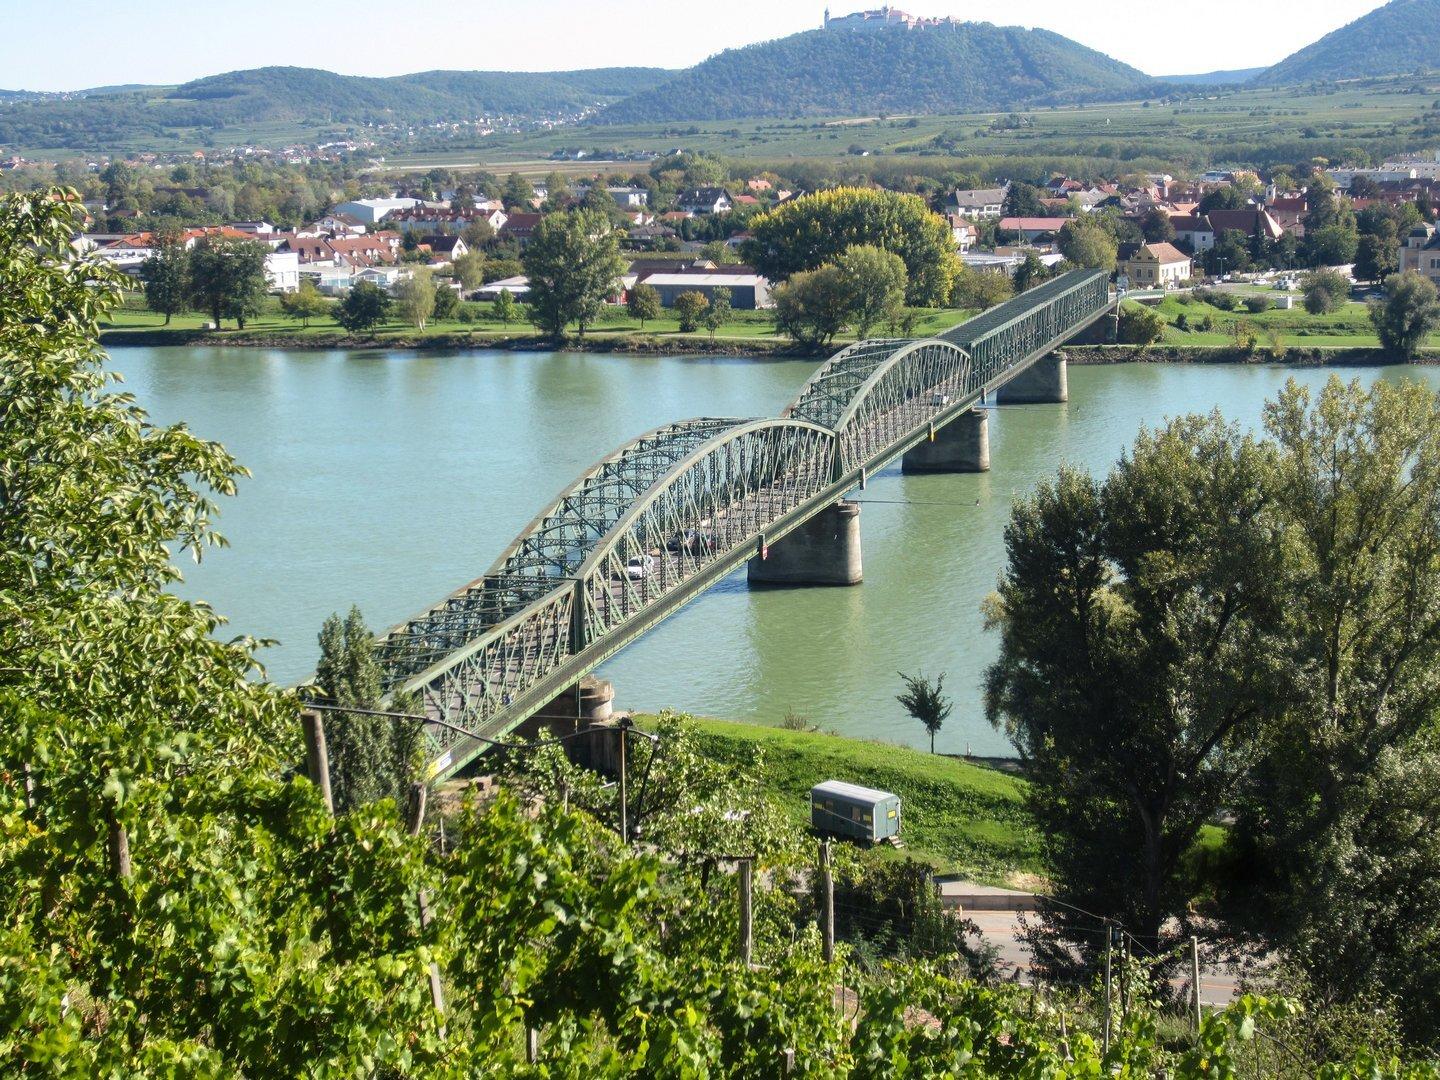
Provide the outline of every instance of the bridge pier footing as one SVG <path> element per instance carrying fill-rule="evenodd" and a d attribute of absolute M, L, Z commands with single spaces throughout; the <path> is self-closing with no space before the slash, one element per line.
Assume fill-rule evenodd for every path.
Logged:
<path fill-rule="evenodd" d="M 1063 354 L 1053 353 L 1042 358 L 998 389 L 996 399 L 999 404 L 1062 403 L 1068 401 L 1068 388 L 1067 365 Z"/>
<path fill-rule="evenodd" d="M 973 473 L 990 471 L 990 461 L 988 426 L 988 413 L 984 410 L 976 409 L 962 414 L 935 432 L 934 440 L 921 443 L 903 455 L 902 468 L 903 473 Z"/>
<path fill-rule="evenodd" d="M 806 586 L 851 586 L 860 584 L 863 579 L 860 525 L 860 504 L 842 501 L 825 509 L 768 549 L 765 558 L 753 557 L 748 564 L 748 582 L 753 585 Z"/>

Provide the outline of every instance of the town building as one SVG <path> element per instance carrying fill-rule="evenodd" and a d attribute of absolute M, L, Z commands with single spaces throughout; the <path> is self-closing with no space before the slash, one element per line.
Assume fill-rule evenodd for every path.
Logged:
<path fill-rule="evenodd" d="M 824 12 L 823 29 L 834 31 L 851 31 L 872 32 L 890 29 L 915 30 L 929 30 L 959 27 L 962 21 L 949 17 L 929 17 L 915 16 L 886 5 L 882 8 L 856 12 L 833 19 L 827 6 Z"/>
<path fill-rule="evenodd" d="M 1432 225 L 1426 223 L 1417 226 L 1408 234 L 1401 246 L 1399 254 L 1399 268 L 1401 272 L 1414 271 L 1422 274 L 1440 287 L 1440 232 Z"/>
<path fill-rule="evenodd" d="M 1169 289 L 1189 280 L 1192 275 L 1192 259 L 1169 243 L 1156 242 L 1152 243 L 1122 245 L 1117 256 L 1117 269 L 1127 277 L 1132 288 L 1145 289 Z"/>
<path fill-rule="evenodd" d="M 350 201 L 339 204 L 332 208 L 332 213 L 347 214 L 368 225 L 374 225 L 392 213 L 420 205 L 420 200 L 406 197 L 363 199 Z"/>
<path fill-rule="evenodd" d="M 678 204 L 680 210 L 693 214 L 724 214 L 732 209 L 732 201 L 727 191 L 720 187 L 702 187 L 686 191 L 680 198 Z"/>
<path fill-rule="evenodd" d="M 686 292 L 698 292 L 711 300 L 718 289 L 729 289 L 731 307 L 738 310 L 755 310 L 772 306 L 769 280 L 753 272 L 743 273 L 725 272 L 734 269 L 730 267 L 718 267 L 703 273 L 655 273 L 644 276 L 641 280 L 659 293 L 663 308 L 672 307 L 677 297 Z"/>
<path fill-rule="evenodd" d="M 1064 217 L 1007 217 L 1002 219 L 999 226 L 1002 231 L 1017 233 L 1024 241 L 1032 243 L 1043 238 L 1051 238 L 1057 235 L 1060 231 L 1071 219 Z"/>
<path fill-rule="evenodd" d="M 1009 189 L 1009 184 L 1001 187 L 985 189 L 960 189 L 952 192 L 946 197 L 945 210 L 971 219 L 998 218 L 1002 216 L 1004 202 Z"/>

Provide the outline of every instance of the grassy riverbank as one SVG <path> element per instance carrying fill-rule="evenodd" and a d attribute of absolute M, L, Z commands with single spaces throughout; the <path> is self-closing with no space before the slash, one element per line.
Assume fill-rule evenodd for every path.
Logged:
<path fill-rule="evenodd" d="M 878 742 L 715 720 L 696 720 L 703 746 L 716 760 L 748 762 L 761 758 L 765 791 L 800 823 L 809 824 L 809 789 L 816 783 L 835 778 L 895 792 L 903 801 L 905 853 L 931 862 L 942 871 L 962 873 L 991 884 L 1032 885 L 1041 867 L 1039 840 L 1024 805 L 1026 783 L 1022 778 L 962 760 Z"/>
<path fill-rule="evenodd" d="M 207 331 L 208 317 L 194 312 L 176 315 L 167 327 L 162 317 L 128 305 L 102 324 L 102 342 L 107 345 L 213 345 L 294 349 L 381 348 L 486 348 L 541 349 L 558 347 L 555 339 L 543 336 L 526 322 L 503 324 L 488 315 L 470 323 L 453 320 L 431 321 L 423 330 L 394 320 L 365 335 L 349 333 L 329 318 L 316 318 L 307 326 L 269 310 L 248 321 L 243 332 L 228 324 L 219 331 Z M 782 354 L 799 352 L 790 340 L 776 331 L 769 311 L 735 311 L 732 321 L 712 335 L 707 331 L 684 333 L 670 311 L 643 326 L 620 308 L 610 308 L 584 336 L 568 335 L 562 347 L 635 352 Z M 913 331 L 922 338 L 944 332 L 975 314 L 961 309 L 934 309 L 923 312 Z M 835 349 L 855 340 L 853 333 L 836 338 Z"/>

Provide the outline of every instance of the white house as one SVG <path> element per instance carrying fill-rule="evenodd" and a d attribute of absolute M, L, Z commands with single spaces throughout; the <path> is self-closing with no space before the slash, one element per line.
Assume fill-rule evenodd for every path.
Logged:
<path fill-rule="evenodd" d="M 288 293 L 298 291 L 300 278 L 299 255 L 293 252 L 272 251 L 265 256 L 265 274 L 271 290 L 275 292 Z"/>
<path fill-rule="evenodd" d="M 496 300 L 502 292 L 509 292 L 514 299 L 521 300 L 529 293 L 529 282 L 527 277 L 520 275 L 499 280 L 485 284 L 472 294 L 473 298 L 479 300 Z"/>

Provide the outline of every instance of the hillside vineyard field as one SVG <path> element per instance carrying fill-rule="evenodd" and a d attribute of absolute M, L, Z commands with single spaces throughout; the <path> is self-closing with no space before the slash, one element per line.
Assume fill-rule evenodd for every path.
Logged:
<path fill-rule="evenodd" d="M 939 116 L 876 116 L 569 127 L 543 133 L 491 136 L 465 146 L 448 144 L 390 155 L 387 167 L 486 166 L 501 168 L 512 162 L 538 162 L 564 150 L 665 152 L 678 146 L 756 161 L 845 160 L 848 167 L 869 170 L 901 168 L 907 159 L 953 158 L 980 172 L 1003 170 L 1007 161 L 1061 161 L 1122 171 L 1154 167 L 1199 168 L 1228 163 L 1285 163 L 1322 157 L 1339 161 L 1352 148 L 1363 149 L 1377 159 L 1440 139 L 1440 76 L 1377 80 L 1345 85 L 1216 91 L 1169 102 L 1152 99 L 1004 112 L 985 111 Z M 914 171 L 934 172 L 934 162 L 928 161 Z"/>

